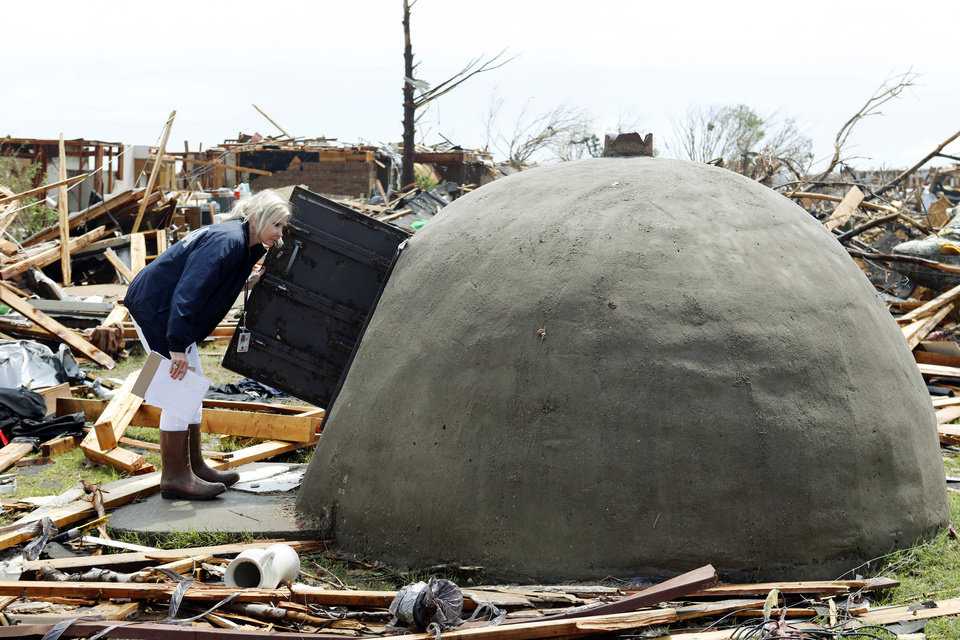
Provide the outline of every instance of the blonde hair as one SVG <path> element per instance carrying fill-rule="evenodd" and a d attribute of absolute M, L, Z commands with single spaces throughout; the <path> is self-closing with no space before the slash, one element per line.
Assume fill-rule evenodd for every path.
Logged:
<path fill-rule="evenodd" d="M 233 207 L 231 220 L 241 220 L 249 223 L 250 235 L 257 237 L 263 229 L 276 222 L 290 217 L 291 213 L 289 202 L 270 189 L 266 189 L 250 197 L 241 200 Z M 276 243 L 278 247 L 282 245 L 282 238 Z"/>

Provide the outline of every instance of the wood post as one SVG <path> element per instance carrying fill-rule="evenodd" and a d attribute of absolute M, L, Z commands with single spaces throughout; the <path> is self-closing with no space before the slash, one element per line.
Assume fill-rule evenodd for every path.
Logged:
<path fill-rule="evenodd" d="M 66 286 L 70 286 L 72 282 L 71 265 L 69 247 L 69 222 L 68 199 L 68 188 L 62 184 L 59 188 L 58 207 L 59 219 L 60 253 L 62 277 L 62 283 Z M 59 140 L 59 182 L 64 182 L 67 178 L 66 155 L 63 135 L 61 132 Z"/>

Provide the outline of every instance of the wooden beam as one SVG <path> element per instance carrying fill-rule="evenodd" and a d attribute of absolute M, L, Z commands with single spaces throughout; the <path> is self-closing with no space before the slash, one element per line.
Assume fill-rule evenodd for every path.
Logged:
<path fill-rule="evenodd" d="M 109 214 L 116 214 L 143 199 L 143 189 L 135 189 L 123 192 L 109 199 L 70 215 L 69 224 L 71 230 L 75 229 L 80 226 L 88 224 L 96 219 Z M 21 243 L 27 247 L 58 238 L 58 228 L 56 224 L 41 230 Z M 148 206 L 152 206 L 161 200 L 162 194 L 158 192 L 147 198 Z"/>
<path fill-rule="evenodd" d="M 132 228 L 133 233 L 138 232 L 147 206 L 147 200 L 155 185 L 161 164 L 160 162 L 155 162 L 151 171 L 146 188 L 144 197 L 142 201 Z M 167 141 L 177 112 L 173 111 L 168 118 L 163 131 L 157 153 L 157 157 L 164 156 Z"/>
<path fill-rule="evenodd" d="M 131 266 L 130 271 L 135 277 L 146 265 L 146 250 L 145 235 L 142 233 L 134 233 L 130 235 L 130 246 Z"/>
<path fill-rule="evenodd" d="M 0 300 L 61 340 L 98 364 L 108 369 L 112 369 L 115 365 L 114 360 L 108 355 L 97 348 L 79 335 L 47 315 L 34 308 L 26 301 L 4 287 L 0 287 Z"/>
<path fill-rule="evenodd" d="M 858 208 L 864 199 L 864 195 L 858 187 L 852 186 L 848 191 L 840 202 L 836 207 L 831 215 L 824 223 L 824 225 L 828 231 L 832 231 L 846 223 Z"/>
<path fill-rule="evenodd" d="M 205 400 L 201 425 L 201 432 L 273 440 L 297 443 L 309 443 L 315 440 L 317 431 L 323 420 L 323 414 L 303 416 L 276 414 L 266 414 L 258 412 L 225 410 L 206 408 Z M 59 416 L 83 411 L 89 421 L 96 420 L 105 409 L 107 403 L 103 400 L 70 398 L 58 399 L 57 410 Z M 142 405 L 133 415 L 129 424 L 138 427 L 159 427 L 160 408 L 149 405 Z"/>
<path fill-rule="evenodd" d="M 76 440 L 73 436 L 63 436 L 46 441 L 41 445 L 41 456 L 50 458 L 74 449 L 77 445 Z"/>
<path fill-rule="evenodd" d="M 164 550 L 148 553 L 137 552 L 92 556 L 81 556 L 38 560 L 24 562 L 23 571 L 35 571 L 45 567 L 67 572 L 92 568 L 109 568 L 151 563 L 157 561 L 169 562 L 202 555 L 221 556 L 232 556 L 249 549 L 262 548 L 271 541 L 259 541 L 251 543 L 242 543 Z M 325 541 L 311 540 L 307 541 L 284 541 L 300 554 L 326 549 Z"/>
<path fill-rule="evenodd" d="M 72 398 L 69 382 L 65 382 L 55 386 L 35 390 L 45 399 L 47 415 L 56 414 L 56 403 L 58 398 Z"/>
<path fill-rule="evenodd" d="M 0 277 L 7 280 L 23 273 L 32 268 L 42 268 L 55 262 L 61 255 L 59 241 L 56 246 L 47 249 L 0 269 Z M 72 254 L 82 249 L 108 234 L 106 226 L 101 226 L 81 236 L 71 239 L 69 243 L 69 250 Z"/>
<path fill-rule="evenodd" d="M 265 170 L 238 165 L 225 163 L 221 160 L 207 160 L 193 159 L 191 163 L 207 166 L 213 166 L 222 167 L 226 169 L 231 169 L 235 171 L 249 173 L 254 175 L 273 176 L 272 172 Z M 176 160 L 175 156 L 166 156 L 163 161 L 172 160 Z M 155 163 L 155 158 L 149 158 L 147 164 Z"/>
<path fill-rule="evenodd" d="M 0 205 L 4 205 L 14 200 L 21 200 L 28 197 L 34 196 L 55 188 L 62 187 L 69 187 L 84 180 L 90 174 L 83 174 L 48 184 L 11 195 L 0 195 Z"/>
<path fill-rule="evenodd" d="M 955 300 L 960 297 L 960 285 L 958 285 L 907 313 L 897 318 L 897 321 L 902 324 L 911 322 L 929 315 L 939 308 Z"/>
<path fill-rule="evenodd" d="M 127 284 L 131 283 L 134 277 L 134 275 L 130 268 L 125 264 L 113 250 L 112 248 L 108 248 L 103 252 L 106 258 L 114 268 L 119 278 Z"/>
<path fill-rule="evenodd" d="M 129 374 L 120 388 L 116 391 L 94 423 L 93 429 L 96 441 L 100 450 L 105 452 L 118 446 L 118 440 L 123 434 L 130 421 L 143 402 L 142 398 L 133 395 L 131 391 L 140 372 L 139 368 Z"/>
<path fill-rule="evenodd" d="M 33 444 L 28 442 L 10 442 L 0 450 L 0 473 L 5 471 L 17 463 L 21 459 L 33 451 Z"/>
<path fill-rule="evenodd" d="M 929 317 L 921 319 L 901 328 L 903 334 L 911 351 L 917 347 L 922 340 L 935 329 L 954 308 L 954 303 L 949 303 Z"/>
<path fill-rule="evenodd" d="M 69 287 L 72 283 L 72 279 L 69 240 L 69 227 L 68 188 L 62 184 L 59 188 L 58 204 L 59 222 L 60 254 L 62 279 L 62 284 Z M 65 181 L 67 176 L 66 157 L 63 135 L 61 132 L 59 140 L 59 182 Z"/>

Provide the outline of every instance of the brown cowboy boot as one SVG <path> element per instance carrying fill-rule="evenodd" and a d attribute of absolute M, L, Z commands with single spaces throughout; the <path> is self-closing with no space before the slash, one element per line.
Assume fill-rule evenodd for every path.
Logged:
<path fill-rule="evenodd" d="M 210 468 L 206 463 L 202 456 L 201 449 L 201 436 L 199 424 L 192 424 L 188 426 L 189 432 L 189 442 L 191 467 L 194 474 L 199 478 L 208 482 L 221 483 L 226 487 L 231 486 L 239 481 L 239 474 L 234 471 L 220 471 Z"/>
<path fill-rule="evenodd" d="M 161 450 L 161 461 L 162 465 L 160 487 L 162 497 L 168 499 L 209 500 L 224 492 L 226 488 L 222 483 L 211 483 L 197 477 L 191 470 L 188 441 L 189 437 L 188 431 L 160 431 Z"/>

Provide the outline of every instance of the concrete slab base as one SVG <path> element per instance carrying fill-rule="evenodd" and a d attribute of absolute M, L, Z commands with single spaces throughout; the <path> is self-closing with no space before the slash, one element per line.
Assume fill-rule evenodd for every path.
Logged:
<path fill-rule="evenodd" d="M 300 521 L 294 510 L 295 492 L 258 494 L 230 489 L 216 499 L 209 501 L 167 500 L 156 494 L 142 501 L 121 507 L 112 513 L 110 525 L 113 530 L 149 533 L 162 533 L 192 531 L 213 531 L 231 533 L 248 533 L 260 537 L 292 539 L 309 539 L 319 537 L 318 532 Z M 255 463 L 241 468 L 241 478 L 249 471 L 265 468 L 266 463 Z"/>

